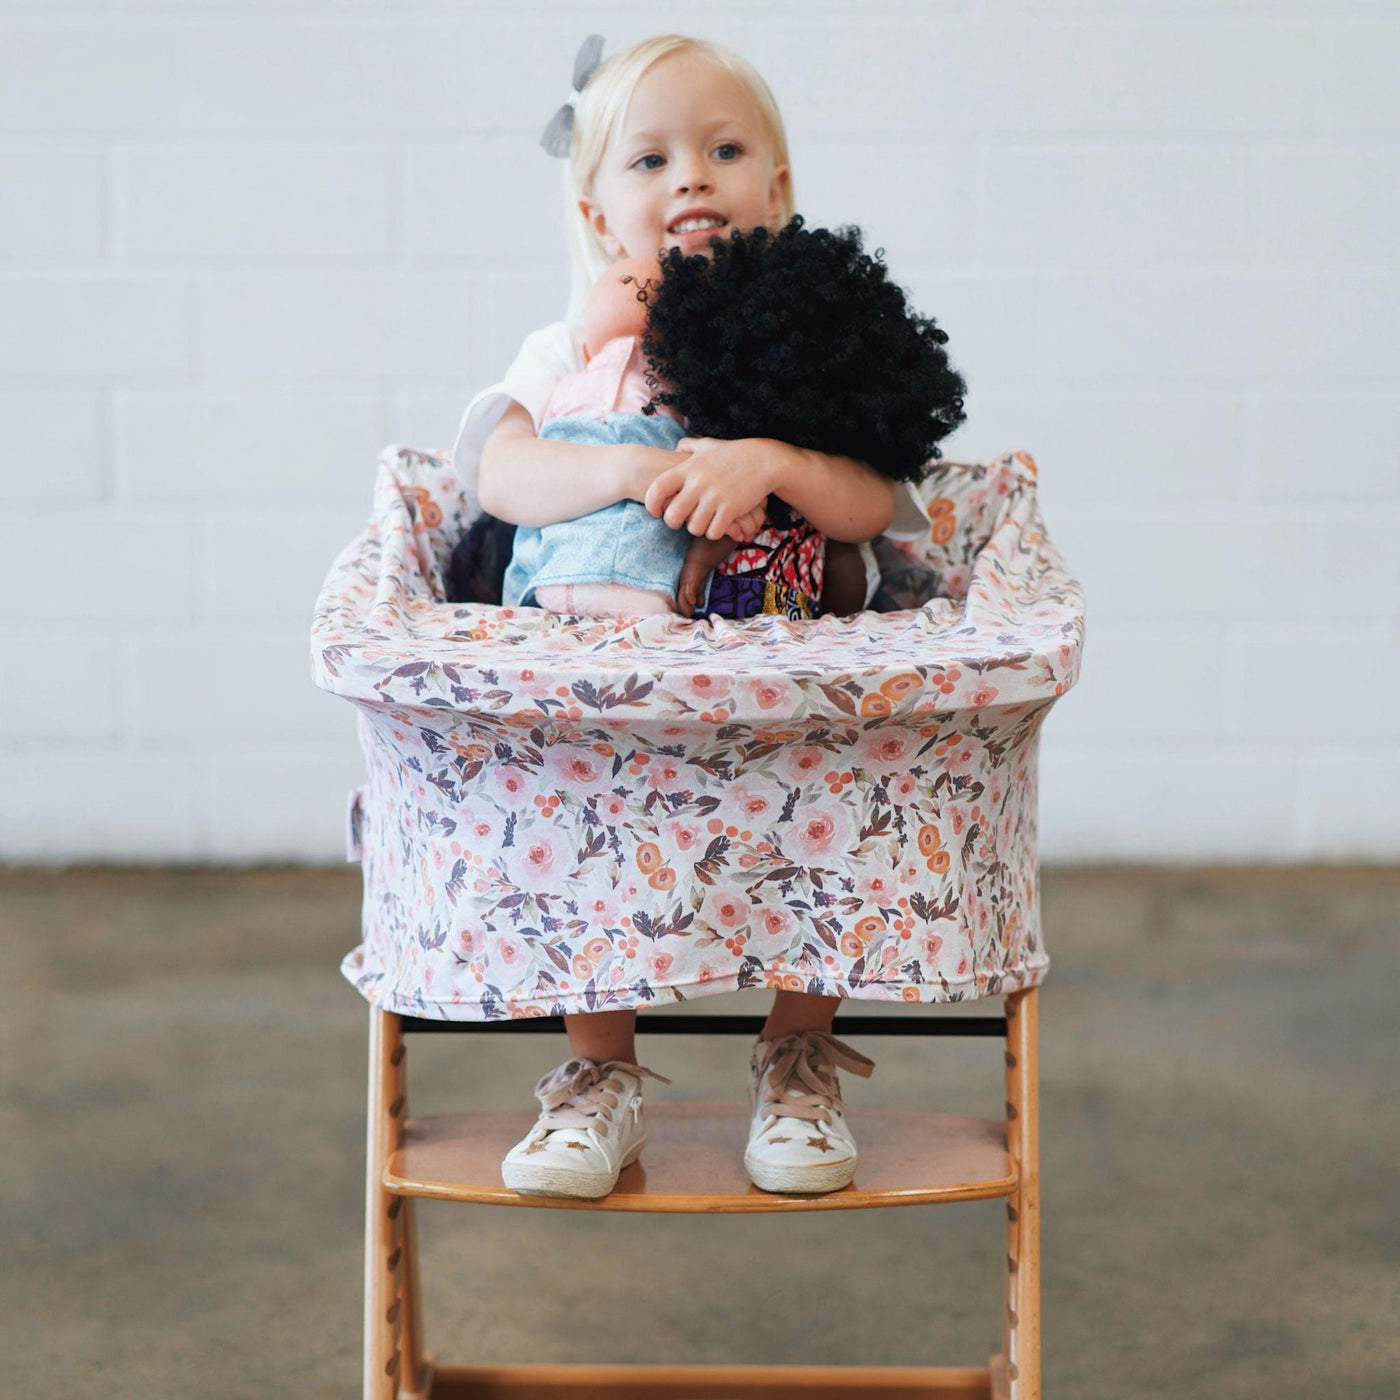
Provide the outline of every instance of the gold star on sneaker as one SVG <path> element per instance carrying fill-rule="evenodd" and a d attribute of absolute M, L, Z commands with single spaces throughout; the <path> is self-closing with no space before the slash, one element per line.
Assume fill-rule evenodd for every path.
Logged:
<path fill-rule="evenodd" d="M 588 1150 L 588 1143 L 576 1140 L 571 1140 L 565 1143 L 565 1147 L 581 1150 Z"/>
<path fill-rule="evenodd" d="M 768 1139 L 769 1142 L 774 1143 L 787 1143 L 793 1140 L 791 1138 L 784 1136 L 775 1136 Z"/>
<path fill-rule="evenodd" d="M 835 1150 L 825 1136 L 819 1136 L 817 1137 L 810 1137 L 806 1140 L 808 1146 L 816 1147 L 823 1152 L 833 1150 Z"/>
<path fill-rule="evenodd" d="M 545 1150 L 545 1145 L 542 1141 L 538 1141 L 524 1149 L 524 1154 L 527 1155 Z"/>

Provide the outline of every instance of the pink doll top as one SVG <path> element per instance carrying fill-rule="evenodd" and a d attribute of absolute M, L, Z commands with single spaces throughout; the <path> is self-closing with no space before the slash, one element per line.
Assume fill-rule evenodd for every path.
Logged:
<path fill-rule="evenodd" d="M 569 414 L 601 419 L 610 413 L 635 414 L 652 398 L 653 391 L 646 383 L 646 363 L 641 353 L 639 336 L 627 335 L 612 338 L 590 359 L 584 369 L 563 376 L 557 383 L 542 415 L 542 422 Z M 672 406 L 658 405 L 657 412 L 681 421 L 679 413 Z"/>

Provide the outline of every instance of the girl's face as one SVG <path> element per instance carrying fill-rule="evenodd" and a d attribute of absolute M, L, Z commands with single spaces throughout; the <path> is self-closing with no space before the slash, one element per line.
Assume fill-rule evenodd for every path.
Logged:
<path fill-rule="evenodd" d="M 612 257 L 646 257 L 676 246 L 686 253 L 707 253 L 709 238 L 763 225 L 775 230 L 781 221 L 789 167 L 775 165 L 771 145 L 764 135 L 757 104 L 746 87 L 722 67 L 698 53 L 680 51 L 654 64 L 636 84 L 621 128 L 609 141 L 593 184 L 593 197 L 580 200 L 580 208 Z M 693 222 L 698 210 L 703 225 L 686 231 Z"/>

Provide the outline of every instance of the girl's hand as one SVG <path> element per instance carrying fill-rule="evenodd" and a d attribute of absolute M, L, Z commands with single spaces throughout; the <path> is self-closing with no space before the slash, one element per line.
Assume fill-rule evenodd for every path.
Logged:
<path fill-rule="evenodd" d="M 667 524 L 676 529 L 686 526 L 692 534 L 717 540 L 730 533 L 732 524 L 764 503 L 779 475 L 781 459 L 790 449 L 772 439 L 747 438 L 743 439 L 686 438 L 677 443 L 675 451 L 690 453 L 688 461 L 659 474 L 646 492 L 644 503 L 651 514 L 663 516 Z"/>
<path fill-rule="evenodd" d="M 746 542 L 753 539 L 762 528 L 767 518 L 766 499 L 765 503 L 755 507 L 732 522 L 727 532 L 727 536 L 737 542 Z"/>

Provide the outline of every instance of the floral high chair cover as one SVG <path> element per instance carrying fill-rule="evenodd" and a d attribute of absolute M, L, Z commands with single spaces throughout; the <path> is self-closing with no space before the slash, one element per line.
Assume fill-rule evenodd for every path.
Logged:
<path fill-rule="evenodd" d="M 444 572 L 452 549 L 477 511 L 443 455 L 390 446 L 379 459 L 372 520 L 336 560 L 319 595 L 311 639 L 315 683 L 354 704 L 369 776 L 349 802 L 349 853 L 364 869 L 363 940 L 342 962 L 343 974 L 378 1007 L 413 1017 L 482 1020 L 635 1007 L 756 986 L 866 999 L 953 1003 L 1039 985 L 1049 965 L 1040 929 L 1036 828 L 1038 734 L 1051 703 L 1077 680 L 1084 629 L 1083 592 L 1044 531 L 1032 458 L 1017 452 L 986 463 L 943 461 L 902 500 L 892 531 L 875 544 L 883 582 L 872 612 L 797 621 L 786 619 L 584 618 L 444 601 Z"/>

